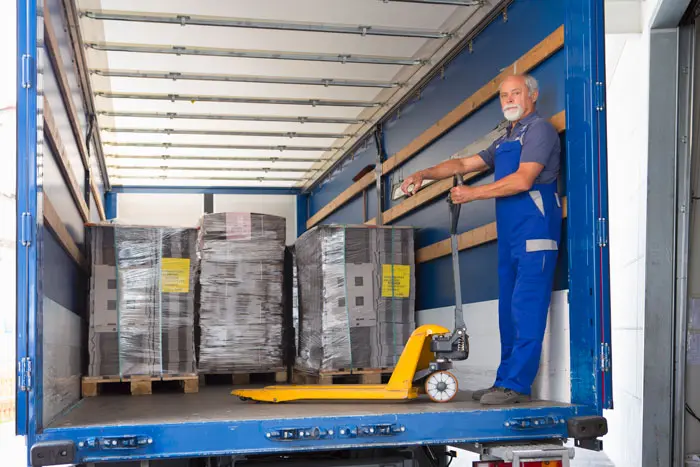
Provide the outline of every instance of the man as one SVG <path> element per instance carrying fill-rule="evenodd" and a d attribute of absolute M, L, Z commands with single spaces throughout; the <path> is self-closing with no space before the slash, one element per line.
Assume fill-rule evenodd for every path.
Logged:
<path fill-rule="evenodd" d="M 501 360 L 495 382 L 491 388 L 476 391 L 472 397 L 486 405 L 511 404 L 530 400 L 531 387 L 538 370 L 542 344 L 551 294 L 561 232 L 562 209 L 557 190 L 557 180 L 560 162 L 560 144 L 557 130 L 536 112 L 535 106 L 538 96 L 538 85 L 536 79 L 526 75 L 512 75 L 503 80 L 500 87 L 500 102 L 505 118 L 511 122 L 505 135 L 496 140 L 490 147 L 472 156 L 447 161 L 409 176 L 402 184 L 402 190 L 410 196 L 419 189 L 424 179 L 443 179 L 458 173 L 466 174 L 494 168 L 494 182 L 479 186 L 458 186 L 451 189 L 451 200 L 456 203 L 495 198 L 498 241 L 499 325 L 501 341 Z"/>

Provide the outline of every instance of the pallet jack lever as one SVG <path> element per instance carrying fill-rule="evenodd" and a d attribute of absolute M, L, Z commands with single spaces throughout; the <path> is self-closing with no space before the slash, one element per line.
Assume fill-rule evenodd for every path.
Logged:
<path fill-rule="evenodd" d="M 449 194 L 447 200 L 450 206 L 450 221 L 451 251 L 455 298 L 455 329 L 464 329 L 466 332 L 466 327 L 463 316 L 461 289 L 461 283 L 459 261 L 459 251 L 458 244 L 457 229 L 461 207 L 461 204 L 453 204 Z M 464 184 L 463 176 L 460 174 L 455 174 L 453 186 L 460 186 Z"/>
<path fill-rule="evenodd" d="M 455 299 L 454 318 L 454 329 L 451 333 L 433 336 L 430 349 L 435 353 L 436 359 L 433 365 L 433 369 L 443 370 L 451 368 L 451 360 L 467 360 L 469 350 L 467 330 L 463 315 L 458 241 L 457 230 L 461 205 L 453 203 L 449 194 L 447 200 L 450 211 L 450 231 L 452 266 L 453 274 Z M 465 183 L 461 174 L 455 174 L 453 186 L 460 186 Z"/>

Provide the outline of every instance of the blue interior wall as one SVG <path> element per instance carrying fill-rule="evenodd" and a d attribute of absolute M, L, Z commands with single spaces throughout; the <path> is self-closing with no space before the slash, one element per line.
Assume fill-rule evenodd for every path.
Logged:
<path fill-rule="evenodd" d="M 515 0 L 508 9 L 507 22 L 500 16 L 487 26 L 473 41 L 472 51 L 465 49 L 400 110 L 389 117 L 383 125 L 385 150 L 388 155 L 395 154 L 446 114 L 500 73 L 503 68 L 511 64 L 565 23 L 565 3 L 558 0 Z M 495 97 L 417 155 L 384 178 L 388 190 L 416 171 L 436 164 L 493 130 L 503 119 L 499 102 Z M 463 302 L 468 303 L 497 299 L 497 251 L 495 242 L 460 252 Z M 454 303 L 450 257 L 442 257 L 417 266 L 417 310 L 446 306 Z M 565 109 L 566 100 L 565 91 L 566 61 L 564 51 L 560 50 L 530 72 L 540 82 L 540 95 L 537 106 L 538 111 L 544 118 L 549 118 Z M 449 237 L 449 212 L 443 196 L 394 221 L 394 225 L 409 225 L 416 228 L 416 247 L 421 248 Z M 367 150 L 356 153 L 353 161 L 346 161 L 324 180 L 310 195 L 310 216 L 315 213 L 352 184 L 352 177 L 367 164 L 374 164 L 376 157 L 374 142 L 370 140 Z M 460 217 L 459 232 L 463 232 L 495 221 L 495 200 L 487 200 L 463 205 Z M 321 222 L 326 223 L 358 223 L 362 217 L 362 196 L 357 196 Z M 566 241 L 562 240 L 555 289 L 567 289 L 568 268 Z M 561 192 L 566 193 L 564 187 L 566 159 L 564 139 L 562 134 L 562 157 Z M 373 188 L 367 191 L 372 213 L 369 218 L 376 214 L 376 197 Z M 480 184 L 493 181 L 493 174 L 486 174 L 470 182 Z M 393 201 L 386 195 L 384 210 L 404 200 Z"/>
<path fill-rule="evenodd" d="M 61 340 L 63 331 L 44 324 L 54 322 L 56 317 L 48 314 L 57 312 L 56 307 L 45 306 L 45 299 L 49 299 L 86 320 L 88 276 L 65 250 L 50 228 L 43 228 L 37 236 L 40 261 L 38 265 L 37 300 L 34 337 L 30 339 L 35 360 L 35 378 L 39 383 L 34 400 L 30 402 L 29 410 L 35 418 L 35 431 L 51 421 L 42 419 L 46 407 L 59 411 L 67 408 L 73 402 L 67 399 L 57 403 L 55 388 L 45 380 L 44 366 L 51 365 L 49 356 L 43 354 L 44 339 L 48 342 Z M 58 133 L 75 180 L 79 186 L 80 194 L 86 202 L 90 211 L 90 219 L 95 220 L 96 206 L 92 200 L 88 201 L 89 191 L 87 175 L 69 119 L 67 107 L 59 90 L 58 75 L 48 55 L 48 48 L 44 46 L 37 51 L 41 56 L 38 62 L 44 65 L 40 68 L 43 95 L 50 105 Z M 58 217 L 85 256 L 84 222 L 59 167 L 59 158 L 46 143 L 39 147 L 42 158 L 37 161 L 41 182 L 37 197 L 40 201 L 43 192 L 50 200 Z M 60 53 L 58 58 L 66 73 L 71 97 L 77 113 L 80 138 L 84 139 L 87 132 L 85 110 L 74 66 L 67 25 L 63 16 L 61 0 L 47 0 L 47 4 Z M 78 377 L 82 369 L 71 362 L 61 369 L 61 377 Z"/>
<path fill-rule="evenodd" d="M 86 309 L 87 305 L 87 291 L 88 277 L 86 272 L 80 269 L 73 259 L 64 250 L 52 232 L 48 231 L 43 235 L 44 258 L 43 265 L 43 289 L 44 295 L 69 310 L 87 319 Z"/>

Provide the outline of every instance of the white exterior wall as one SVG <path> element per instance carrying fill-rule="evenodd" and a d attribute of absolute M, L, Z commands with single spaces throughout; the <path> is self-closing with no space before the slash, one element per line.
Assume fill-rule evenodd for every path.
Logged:
<path fill-rule="evenodd" d="M 645 267 L 646 255 L 646 219 L 649 93 L 649 28 L 652 16 L 658 6 L 658 0 L 641 1 L 641 23 L 638 32 L 622 34 L 606 34 L 608 169 L 609 187 L 612 338 L 613 386 L 614 409 L 605 413 L 609 426 L 609 433 L 604 439 L 604 450 L 617 467 L 638 466 L 642 464 L 642 426 L 644 359 Z"/>

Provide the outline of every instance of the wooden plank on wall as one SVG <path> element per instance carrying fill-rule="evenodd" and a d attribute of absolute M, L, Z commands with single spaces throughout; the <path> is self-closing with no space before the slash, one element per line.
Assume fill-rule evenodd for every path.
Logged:
<path fill-rule="evenodd" d="M 458 235 L 458 248 L 460 252 L 493 241 L 497 240 L 496 221 L 482 226 L 481 226 Z M 416 263 L 422 263 L 451 254 L 451 242 L 449 238 L 416 250 Z M 567 197 L 562 197 L 562 215 L 565 219 L 567 215 Z"/>
<path fill-rule="evenodd" d="M 47 54 L 51 62 L 54 71 L 56 75 L 59 88 L 69 119 L 75 141 L 85 170 L 89 172 L 90 168 L 88 158 L 88 153 L 84 137 L 82 135 L 78 118 L 78 113 L 75 104 L 72 99 L 71 90 L 63 64 L 57 38 L 54 30 L 49 7 L 46 0 L 44 0 L 44 6 L 43 10 L 44 18 L 45 43 L 47 47 Z"/>
<path fill-rule="evenodd" d="M 357 182 L 356 182 L 321 209 L 314 215 L 308 219 L 306 225 L 308 229 L 312 227 L 325 218 L 362 191 L 364 189 L 371 185 L 375 180 L 375 172 L 370 172 L 365 175 Z"/>
<path fill-rule="evenodd" d="M 421 190 L 413 196 L 407 198 L 402 202 L 383 212 L 384 223 L 389 223 L 398 218 L 403 216 L 438 197 L 448 192 L 452 187 L 452 179 L 451 177 L 432 184 Z M 566 122 L 565 111 L 561 111 L 549 119 L 555 129 L 560 133 L 564 131 Z M 463 177 L 466 181 L 479 175 L 483 172 L 477 172 Z M 371 225 L 376 225 L 376 217 L 367 221 L 366 224 Z"/>
<path fill-rule="evenodd" d="M 102 197 L 100 194 L 96 184 L 95 183 L 91 176 L 90 182 L 90 186 L 92 195 L 98 210 L 99 216 L 102 221 L 106 220 L 106 216 L 104 208 L 104 205 L 102 201 Z"/>
<path fill-rule="evenodd" d="M 403 148 L 384 162 L 382 166 L 382 173 L 387 174 L 403 163 L 417 154 L 498 94 L 498 86 L 503 79 L 513 73 L 527 73 L 563 47 L 564 41 L 564 29 L 563 24 L 542 41 L 506 68 L 490 81 Z M 370 180 L 362 179 L 349 187 L 307 221 L 307 229 L 312 227 L 353 198 L 374 181 L 374 175 Z"/>
<path fill-rule="evenodd" d="M 47 99 L 44 97 L 43 106 L 44 132 L 47 136 L 47 140 L 56 157 L 57 162 L 78 209 L 84 222 L 89 221 L 89 210 L 85 201 L 79 185 L 77 182 L 65 149 L 58 131 L 50 105 Z"/>
<path fill-rule="evenodd" d="M 43 195 L 43 215 L 45 222 L 55 234 L 60 243 L 64 249 L 83 270 L 88 271 L 87 261 L 71 235 L 68 231 L 45 192 Z"/>

